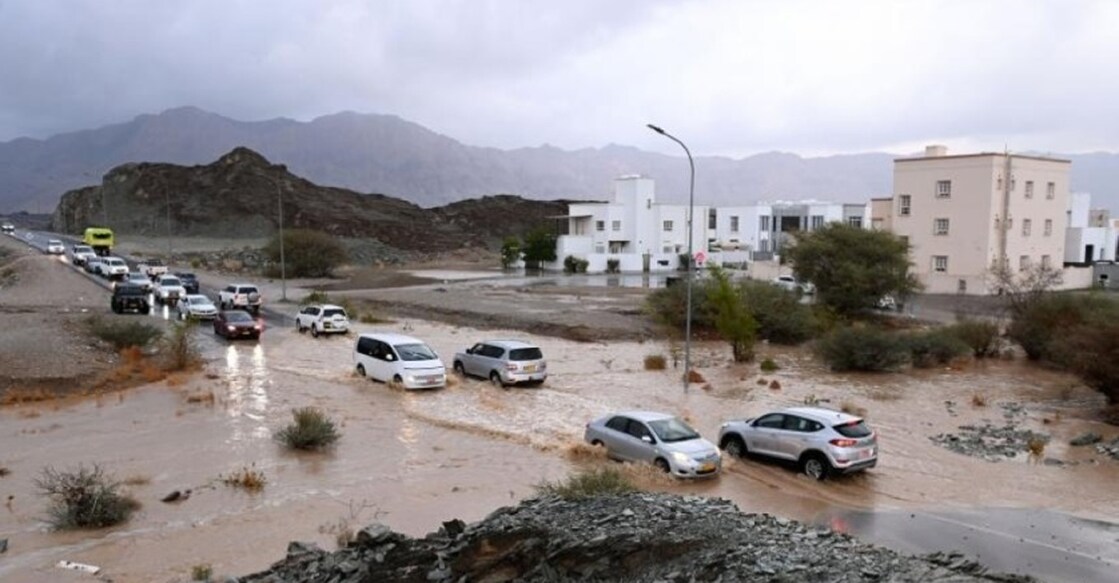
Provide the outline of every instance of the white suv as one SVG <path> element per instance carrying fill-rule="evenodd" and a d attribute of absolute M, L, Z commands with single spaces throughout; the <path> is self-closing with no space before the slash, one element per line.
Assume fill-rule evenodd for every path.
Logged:
<path fill-rule="evenodd" d="M 346 334 L 349 330 L 349 321 L 345 309 L 336 305 L 308 305 L 300 310 L 296 317 L 296 327 L 299 332 L 310 330 L 312 336 L 317 338 L 320 334 L 335 333 Z"/>
<path fill-rule="evenodd" d="M 153 287 L 153 292 L 156 303 L 168 304 L 175 307 L 180 299 L 186 296 L 186 291 L 181 282 L 178 278 L 172 275 L 164 275 L 155 280 Z"/>
<path fill-rule="evenodd" d="M 129 272 L 129 268 L 127 264 L 123 259 L 116 257 L 104 257 L 101 261 L 98 267 L 98 272 L 101 276 L 112 279 L 125 277 Z"/>
<path fill-rule="evenodd" d="M 258 289 L 255 285 L 242 283 L 228 285 L 219 292 L 218 301 L 219 310 L 234 309 L 244 309 L 251 310 L 254 314 L 258 314 L 263 302 L 262 296 Z"/>

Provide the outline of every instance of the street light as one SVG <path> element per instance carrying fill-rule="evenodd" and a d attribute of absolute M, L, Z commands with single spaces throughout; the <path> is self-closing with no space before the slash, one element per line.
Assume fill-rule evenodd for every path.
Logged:
<path fill-rule="evenodd" d="M 692 317 L 692 297 L 694 264 L 693 247 L 694 189 L 695 175 L 694 162 L 690 151 L 683 142 L 656 125 L 647 123 L 647 127 L 677 143 L 683 148 L 688 158 L 690 171 L 689 198 L 689 207 L 687 221 L 687 244 L 686 309 L 686 321 L 683 388 L 686 394 L 688 391 L 690 378 L 690 352 Z"/>
<path fill-rule="evenodd" d="M 284 251 L 283 214 L 283 197 L 281 188 L 279 182 L 275 182 L 277 192 L 279 215 L 279 246 L 281 267 L 282 295 L 281 301 L 287 303 L 286 286 L 286 265 Z"/>
<path fill-rule="evenodd" d="M 167 234 L 167 246 L 168 250 L 167 255 L 167 263 L 169 266 L 172 261 L 172 244 L 171 211 L 171 204 L 170 189 L 165 189 L 166 199 L 166 212 Z"/>

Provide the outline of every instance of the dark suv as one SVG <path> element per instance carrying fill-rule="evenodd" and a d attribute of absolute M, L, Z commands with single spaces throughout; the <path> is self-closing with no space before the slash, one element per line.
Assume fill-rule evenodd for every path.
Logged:
<path fill-rule="evenodd" d="M 142 314 L 148 314 L 150 311 L 149 297 L 147 292 L 140 286 L 132 284 L 119 284 L 114 288 L 111 300 L 111 305 L 112 311 L 119 314 L 128 311 L 136 311 Z"/>
<path fill-rule="evenodd" d="M 199 294 L 199 283 L 195 274 L 188 272 L 177 272 L 173 274 L 178 277 L 182 285 L 188 294 Z"/>

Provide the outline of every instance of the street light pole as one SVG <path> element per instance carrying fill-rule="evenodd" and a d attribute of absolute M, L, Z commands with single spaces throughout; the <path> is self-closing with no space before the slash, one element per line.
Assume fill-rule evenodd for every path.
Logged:
<path fill-rule="evenodd" d="M 680 140 L 656 125 L 647 123 L 647 127 L 677 143 L 683 148 L 688 158 L 690 171 L 689 196 L 689 207 L 687 221 L 687 272 L 686 281 L 686 321 L 683 389 L 686 394 L 689 388 L 690 378 L 690 359 L 692 316 L 693 280 L 694 265 L 693 242 L 694 196 L 695 171 L 693 158 L 687 146 Z"/>
<path fill-rule="evenodd" d="M 166 211 L 167 233 L 167 260 L 168 266 L 172 261 L 172 240 L 171 217 L 171 204 L 170 191 L 169 189 L 165 191 L 166 197 Z"/>
<path fill-rule="evenodd" d="M 282 189 L 278 181 L 276 183 L 278 200 L 279 216 L 278 225 L 279 223 L 279 245 L 281 268 L 282 292 L 281 302 L 287 302 L 286 287 L 286 266 L 284 250 L 284 245 L 283 220 L 284 216 L 283 209 L 283 198 Z"/>

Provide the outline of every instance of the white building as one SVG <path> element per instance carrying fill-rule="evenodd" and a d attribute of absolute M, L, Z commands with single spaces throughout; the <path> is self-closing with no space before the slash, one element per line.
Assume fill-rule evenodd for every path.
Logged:
<path fill-rule="evenodd" d="M 1119 219 L 1110 219 L 1106 210 L 1090 209 L 1091 198 L 1089 193 L 1071 193 L 1067 215 L 1068 226 L 1065 233 L 1065 243 L 1064 264 L 1088 264 L 1100 261 L 1115 261 L 1119 244 Z"/>
<path fill-rule="evenodd" d="M 619 271 L 632 272 L 675 271 L 684 264 L 679 256 L 687 253 L 687 206 L 656 203 L 654 180 L 639 176 L 624 176 L 614 180 L 614 196 L 610 202 L 571 204 L 567 216 L 567 233 L 557 238 L 557 262 L 545 265 L 546 269 L 561 270 L 566 256 L 588 260 L 588 273 L 605 272 L 612 260 L 617 262 Z M 740 264 L 748 261 L 773 259 L 792 232 L 817 229 L 829 222 L 842 221 L 869 229 L 869 205 L 847 205 L 814 201 L 769 203 L 741 206 L 712 208 L 696 204 L 692 240 L 693 252 L 704 259 L 699 263 Z"/>

